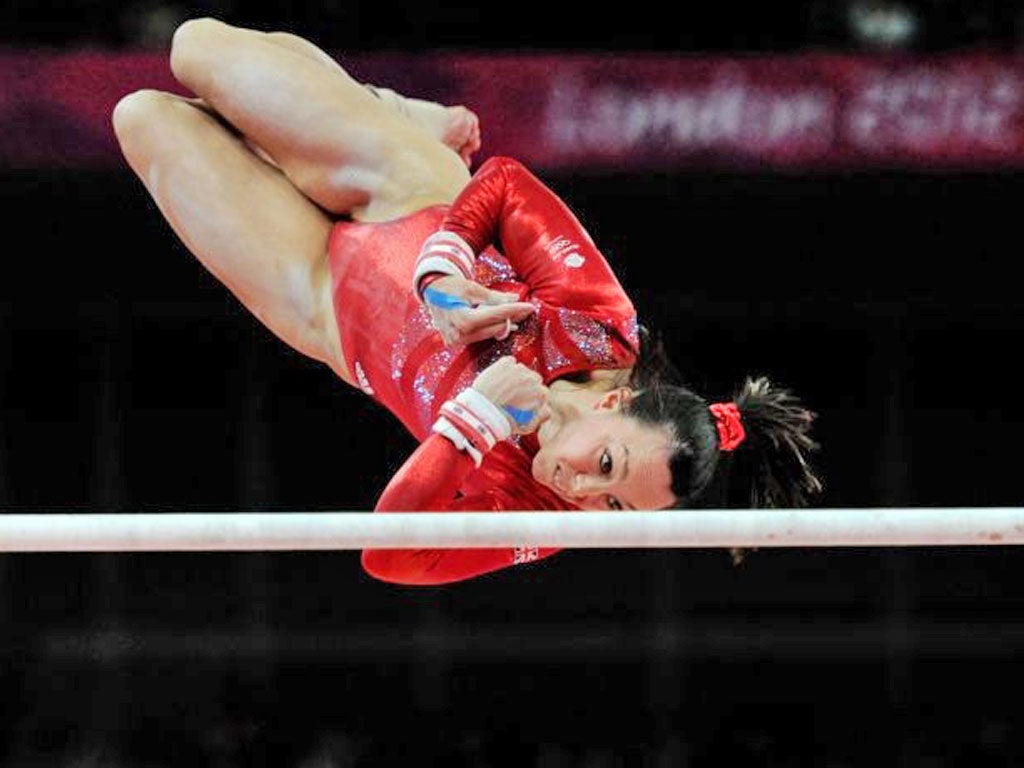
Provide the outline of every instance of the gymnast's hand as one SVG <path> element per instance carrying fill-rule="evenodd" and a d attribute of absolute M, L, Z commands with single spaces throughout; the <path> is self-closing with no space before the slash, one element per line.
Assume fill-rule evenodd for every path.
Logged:
<path fill-rule="evenodd" d="M 518 301 L 517 294 L 491 290 L 474 281 L 458 276 L 448 275 L 433 281 L 423 292 L 424 303 L 430 314 L 432 322 L 447 346 L 464 345 L 490 338 L 502 340 L 518 328 L 517 324 L 535 311 L 534 304 Z"/>
<path fill-rule="evenodd" d="M 508 416 L 514 433 L 527 434 L 534 431 L 551 416 L 548 402 L 548 389 L 544 384 L 540 374 L 510 357 L 505 355 L 479 373 L 471 387 L 486 397 Z"/>

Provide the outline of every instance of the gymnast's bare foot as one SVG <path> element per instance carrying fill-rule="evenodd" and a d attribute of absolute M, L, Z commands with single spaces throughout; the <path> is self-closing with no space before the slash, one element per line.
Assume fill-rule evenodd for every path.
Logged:
<path fill-rule="evenodd" d="M 473 154 L 481 148 L 479 121 L 475 113 L 463 106 L 446 106 L 432 102 L 403 96 L 389 89 L 372 86 L 367 86 L 369 90 L 402 114 L 415 122 L 459 155 L 468 167 L 471 166 Z"/>

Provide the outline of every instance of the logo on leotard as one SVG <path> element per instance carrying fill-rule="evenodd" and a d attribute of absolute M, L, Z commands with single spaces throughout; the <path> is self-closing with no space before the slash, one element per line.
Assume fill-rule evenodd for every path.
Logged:
<path fill-rule="evenodd" d="M 366 394 L 371 396 L 375 394 L 373 389 L 369 382 L 367 377 L 360 363 L 357 360 L 354 365 L 356 376 L 360 387 Z"/>
<path fill-rule="evenodd" d="M 566 267 L 575 269 L 581 267 L 585 262 L 585 258 L 577 252 L 579 245 L 566 237 L 558 237 L 547 246 L 547 250 L 555 262 L 561 260 Z"/>
<path fill-rule="evenodd" d="M 539 556 L 539 552 L 537 547 L 516 547 L 514 550 L 514 564 L 521 564 L 531 562 L 537 560 Z"/>

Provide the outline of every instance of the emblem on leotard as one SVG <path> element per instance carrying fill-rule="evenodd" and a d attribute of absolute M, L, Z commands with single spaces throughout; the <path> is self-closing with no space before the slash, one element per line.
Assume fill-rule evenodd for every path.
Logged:
<path fill-rule="evenodd" d="M 586 260 L 578 251 L 579 245 L 568 238 L 563 237 L 559 237 L 549 243 L 546 249 L 554 261 L 562 261 L 565 267 L 575 269 L 583 266 Z"/>
<path fill-rule="evenodd" d="M 537 547 L 516 547 L 514 550 L 514 564 L 521 564 L 531 562 L 537 560 L 539 556 L 539 551 Z"/>

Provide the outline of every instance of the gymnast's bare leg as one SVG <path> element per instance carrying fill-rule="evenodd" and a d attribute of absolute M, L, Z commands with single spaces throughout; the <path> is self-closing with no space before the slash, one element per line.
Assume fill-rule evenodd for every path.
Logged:
<path fill-rule="evenodd" d="M 401 114 L 412 120 L 434 137 L 460 155 L 468 168 L 474 153 L 480 149 L 481 143 L 478 118 L 473 112 L 461 105 L 448 106 L 429 101 L 402 95 L 390 89 L 374 85 L 364 84 L 371 92 Z M 307 39 L 285 32 L 264 32 L 244 30 L 254 35 L 263 36 L 270 41 L 320 62 L 333 71 L 342 73 L 348 79 L 347 74 L 338 62 L 326 52 Z"/>
<path fill-rule="evenodd" d="M 326 250 L 335 215 L 348 215 L 360 221 L 387 221 L 434 204 L 451 202 L 470 177 L 460 155 L 344 73 L 293 49 L 209 18 L 186 22 L 175 34 L 170 63 L 175 76 L 202 101 L 198 104 L 171 94 L 143 90 L 122 98 L 113 114 L 114 129 L 125 157 L 179 238 L 202 263 L 275 334 L 301 352 L 330 366 L 343 380 L 352 383 L 341 352 L 334 315 Z M 246 140 L 259 147 L 273 162 L 268 162 L 249 149 Z"/>

